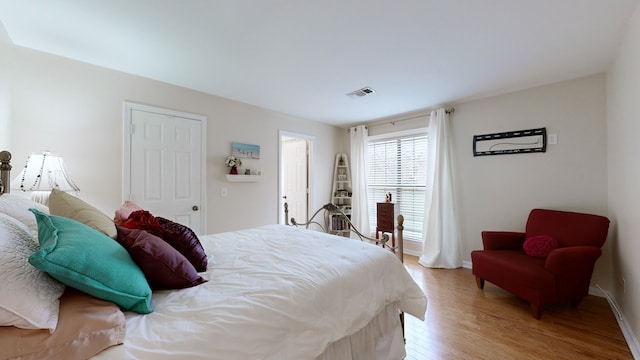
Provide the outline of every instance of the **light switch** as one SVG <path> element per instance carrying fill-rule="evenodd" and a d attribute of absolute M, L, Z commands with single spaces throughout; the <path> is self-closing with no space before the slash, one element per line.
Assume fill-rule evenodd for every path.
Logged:
<path fill-rule="evenodd" d="M 228 188 L 224 187 L 223 186 L 220 190 L 220 196 L 223 197 L 227 197 L 228 195 Z"/>
<path fill-rule="evenodd" d="M 558 139 L 557 138 L 557 134 L 553 133 L 555 134 L 549 134 L 548 140 L 548 144 L 554 145 L 557 144 Z"/>

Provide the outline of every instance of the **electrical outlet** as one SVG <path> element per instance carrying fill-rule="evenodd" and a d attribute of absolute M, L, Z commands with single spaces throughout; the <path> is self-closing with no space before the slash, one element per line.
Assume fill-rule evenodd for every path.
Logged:
<path fill-rule="evenodd" d="M 621 275 L 618 279 L 618 284 L 617 288 L 618 290 L 622 290 L 623 294 L 626 293 L 626 279 L 622 276 Z"/>

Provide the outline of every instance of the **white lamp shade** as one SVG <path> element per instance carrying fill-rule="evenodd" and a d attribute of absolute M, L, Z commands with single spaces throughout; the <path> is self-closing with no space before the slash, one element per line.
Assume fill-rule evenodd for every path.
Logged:
<path fill-rule="evenodd" d="M 79 189 L 69 176 L 63 159 L 61 156 L 47 152 L 41 154 L 31 154 L 27 160 L 25 167 L 22 170 L 12 181 L 12 188 L 24 191 L 50 191 L 54 189 L 65 191 L 79 191 Z"/>

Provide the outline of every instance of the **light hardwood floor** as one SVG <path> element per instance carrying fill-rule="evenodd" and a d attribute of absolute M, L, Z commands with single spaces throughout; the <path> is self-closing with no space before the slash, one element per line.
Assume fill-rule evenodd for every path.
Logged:
<path fill-rule="evenodd" d="M 528 303 L 487 282 L 483 291 L 477 288 L 474 277 L 469 269 L 446 270 L 442 269 L 428 269 L 419 265 L 415 257 L 405 256 L 405 265 L 412 276 L 424 291 L 429 301 L 425 322 L 406 314 L 406 335 L 407 360 L 480 359 L 634 359 L 606 299 L 588 295 L 576 309 L 562 304 L 546 307 L 540 321 L 532 317 Z"/>

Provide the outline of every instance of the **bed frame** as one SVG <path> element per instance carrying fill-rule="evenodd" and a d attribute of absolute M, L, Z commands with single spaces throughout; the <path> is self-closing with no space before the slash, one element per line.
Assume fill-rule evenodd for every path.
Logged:
<path fill-rule="evenodd" d="M 0 154 L 0 194 L 6 193 L 10 193 L 10 174 L 12 167 L 10 163 L 12 156 L 9 151 L 1 151 Z"/>
<path fill-rule="evenodd" d="M 303 226 L 308 229 L 312 225 L 318 226 L 323 232 L 332 233 L 329 226 L 328 227 L 331 216 L 335 217 L 337 216 L 348 223 L 350 232 L 354 234 L 362 241 L 367 241 L 383 247 L 393 252 L 403 264 L 403 252 L 404 248 L 403 243 L 403 228 L 404 217 L 400 214 L 397 218 L 396 236 L 397 240 L 397 244 L 393 246 L 389 244 L 389 234 L 383 232 L 380 238 L 374 238 L 362 234 L 352 222 L 349 216 L 338 206 L 332 203 L 325 204 L 312 215 L 307 221 L 303 223 L 296 221 L 294 217 L 289 218 L 288 203 L 284 202 L 285 222 L 286 225 L 299 226 Z"/>

